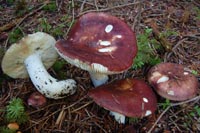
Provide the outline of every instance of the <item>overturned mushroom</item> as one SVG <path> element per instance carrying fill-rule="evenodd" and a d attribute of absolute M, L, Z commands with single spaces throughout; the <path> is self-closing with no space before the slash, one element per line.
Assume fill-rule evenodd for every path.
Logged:
<path fill-rule="evenodd" d="M 67 40 L 59 40 L 56 44 L 56 48 L 61 57 L 62 57 L 67 61 L 72 64 L 84 70 L 88 71 L 91 77 L 93 83 L 95 87 L 105 83 L 108 79 L 108 74 L 114 74 L 121 73 L 130 68 L 133 63 L 133 60 L 136 55 L 137 51 L 136 38 L 134 33 L 128 25 L 121 20 L 113 16 L 103 13 L 89 13 L 80 17 L 71 29 L 69 34 Z"/>
<path fill-rule="evenodd" d="M 31 34 L 27 36 L 22 39 L 17 43 L 13 44 L 7 51 L 4 56 L 2 62 L 2 68 L 3 72 L 13 78 L 26 78 L 29 76 L 32 81 L 34 85 L 40 93 L 44 94 L 46 97 L 51 98 L 57 99 L 62 98 L 66 95 L 70 95 L 75 93 L 76 89 L 76 83 L 74 80 L 70 79 L 59 81 L 51 76 L 49 74 L 46 69 L 50 68 L 56 60 L 58 56 L 58 55 L 54 47 L 56 41 L 53 37 L 45 33 L 40 32 L 36 32 L 38 33 Z"/>
<path fill-rule="evenodd" d="M 142 117 L 150 115 L 156 110 L 157 106 L 157 102 L 156 97 L 154 93 L 151 89 L 144 81 L 135 79 L 128 78 L 126 79 L 120 80 L 113 82 L 109 84 L 100 86 L 95 89 L 91 89 L 88 93 L 88 96 L 92 98 L 98 105 L 103 107 L 108 110 L 113 111 L 111 114 L 114 114 L 115 119 L 120 123 L 125 123 L 125 116 L 132 117 Z"/>
<path fill-rule="evenodd" d="M 182 65 L 174 63 L 161 63 L 151 68 L 148 74 L 148 80 L 151 85 L 152 85 L 159 95 L 170 100 L 179 101 L 181 101 L 189 99 L 193 97 L 197 94 L 198 82 L 197 78 L 183 67 Z"/>

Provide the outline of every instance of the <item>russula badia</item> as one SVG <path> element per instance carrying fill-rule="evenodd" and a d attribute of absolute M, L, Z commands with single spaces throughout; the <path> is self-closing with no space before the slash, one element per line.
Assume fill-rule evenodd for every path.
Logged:
<path fill-rule="evenodd" d="M 197 78 L 195 76 L 185 69 L 183 65 L 174 63 L 170 63 L 166 62 L 168 63 L 161 63 L 152 67 L 149 71 L 148 74 L 148 79 L 149 83 L 153 86 L 156 92 L 163 97 L 168 99 L 171 100 L 177 101 L 181 101 L 189 99 L 193 97 L 197 94 L 198 82 Z"/>
<path fill-rule="evenodd" d="M 111 114 L 114 114 L 115 119 L 120 123 L 125 123 L 125 116 L 132 117 L 142 117 L 150 115 L 156 110 L 157 106 L 157 100 L 155 95 L 151 88 L 142 80 L 127 78 L 128 79 L 124 79 L 113 82 L 108 84 L 102 85 L 94 89 L 92 89 L 88 92 L 88 96 L 92 98 L 99 106 L 103 107 L 108 110 L 112 111 Z"/>
<path fill-rule="evenodd" d="M 89 72 L 93 83 L 95 87 L 104 84 L 108 79 L 108 75 L 113 74 L 121 73 L 130 68 L 133 63 L 133 60 L 137 52 L 136 37 L 134 33 L 131 29 L 125 22 L 121 20 L 116 17 L 103 13 L 87 13 L 79 18 L 70 31 L 66 40 L 58 40 L 55 46 L 60 56 L 70 63 L 80 68 Z"/>

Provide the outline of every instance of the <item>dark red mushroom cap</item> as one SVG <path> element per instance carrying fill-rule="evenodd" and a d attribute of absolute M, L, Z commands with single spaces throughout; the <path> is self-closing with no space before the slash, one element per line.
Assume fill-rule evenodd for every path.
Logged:
<path fill-rule="evenodd" d="M 47 100 L 41 93 L 37 92 L 33 92 L 29 97 L 27 101 L 28 105 L 33 106 L 31 107 L 38 108 L 44 106 L 46 104 Z"/>
<path fill-rule="evenodd" d="M 92 98 L 98 105 L 103 107 L 108 110 L 112 111 L 131 117 L 140 117 L 147 116 L 151 114 L 156 110 L 157 106 L 157 102 L 156 97 L 153 91 L 152 90 L 144 81 L 135 79 L 128 78 L 126 79 L 120 80 L 113 82 L 109 84 L 100 86 L 94 89 L 92 89 L 88 92 L 88 96 Z"/>
<path fill-rule="evenodd" d="M 127 69 L 132 65 L 134 57 L 136 56 L 137 51 L 136 38 L 134 33 L 131 29 L 125 22 L 121 20 L 116 17 L 103 13 L 89 13 L 80 17 L 71 29 L 69 34 L 67 40 L 59 40 L 56 44 L 56 48 L 59 54 L 70 63 L 85 70 L 104 73 L 111 74 L 122 72 Z"/>
<path fill-rule="evenodd" d="M 165 98 L 172 100 L 179 101 L 181 101 L 189 99 L 193 97 L 197 94 L 198 82 L 197 78 L 183 67 L 183 65 L 172 63 L 161 63 L 151 68 L 148 74 L 148 80 L 150 84 L 154 87 L 158 94 Z"/>

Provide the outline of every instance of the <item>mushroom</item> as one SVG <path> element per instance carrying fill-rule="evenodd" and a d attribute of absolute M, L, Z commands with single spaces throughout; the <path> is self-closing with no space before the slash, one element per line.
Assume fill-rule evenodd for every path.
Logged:
<path fill-rule="evenodd" d="M 95 89 L 93 89 L 89 90 L 88 95 L 90 97 L 100 106 L 104 107 L 106 109 L 117 113 L 119 115 L 115 115 L 115 119 L 120 123 L 125 123 L 125 116 L 132 117 L 144 117 L 150 115 L 156 110 L 157 106 L 157 100 L 155 95 L 151 88 L 142 80 L 135 79 L 131 78 L 128 78 L 116 81 L 115 81 L 111 83 L 100 86 Z"/>
<path fill-rule="evenodd" d="M 56 40 L 51 36 L 45 33 L 39 32 L 36 33 L 27 35 L 26 37 L 22 38 L 19 42 L 12 45 L 11 46 L 7 51 L 4 56 L 2 62 L 2 68 L 3 72 L 13 78 L 26 78 L 29 76 L 32 81 L 32 82 L 39 92 L 45 95 L 46 97 L 56 99 L 62 98 L 66 95 L 70 95 L 75 93 L 76 89 L 76 83 L 73 79 L 69 79 L 61 81 L 59 81 L 51 76 L 49 74 L 46 69 L 50 68 L 57 59 L 58 55 L 54 47 L 55 45 Z"/>
<path fill-rule="evenodd" d="M 193 97 L 197 94 L 198 82 L 197 78 L 186 69 L 182 66 L 184 65 L 173 63 L 161 63 L 151 68 L 148 73 L 148 79 L 149 83 L 153 86 L 156 92 L 161 96 L 170 100 L 179 101 L 181 101 L 189 99 Z"/>
<path fill-rule="evenodd" d="M 39 108 L 45 105 L 47 101 L 46 99 L 41 93 L 37 92 L 33 92 L 29 97 L 27 101 L 28 105 L 34 107 L 35 108 Z"/>
<path fill-rule="evenodd" d="M 137 51 L 136 38 L 134 33 L 128 25 L 124 22 L 116 17 L 103 13 L 89 13 L 80 17 L 71 29 L 68 36 L 67 40 L 58 40 L 55 46 L 60 56 L 70 63 L 80 68 L 89 72 L 92 81 L 95 87 L 106 83 L 108 79 L 108 75 L 113 74 L 121 73 L 130 68 L 133 63 L 133 60 L 136 55 Z"/>
<path fill-rule="evenodd" d="M 19 130 L 19 126 L 20 127 L 18 123 L 14 122 L 12 122 L 7 125 L 8 129 L 15 131 Z"/>

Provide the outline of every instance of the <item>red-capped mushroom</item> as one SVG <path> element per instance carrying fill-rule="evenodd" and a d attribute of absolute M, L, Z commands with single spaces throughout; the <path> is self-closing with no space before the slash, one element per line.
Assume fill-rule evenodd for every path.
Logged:
<path fill-rule="evenodd" d="M 27 101 L 28 105 L 34 107 L 34 108 L 38 108 L 44 106 L 45 105 L 47 101 L 46 97 L 44 97 L 41 93 L 37 92 L 33 92 L 29 97 Z"/>
<path fill-rule="evenodd" d="M 152 85 L 159 95 L 170 100 L 179 101 L 181 101 L 189 99 L 193 97 L 197 94 L 198 82 L 197 78 L 183 67 L 184 66 L 179 64 L 173 63 L 161 63 L 151 68 L 148 74 L 148 80 L 151 85 Z"/>
<path fill-rule="evenodd" d="M 105 83 L 108 79 L 107 75 L 112 74 L 121 73 L 130 68 L 133 63 L 133 60 L 136 55 L 137 51 L 136 38 L 134 33 L 128 25 L 124 22 L 116 17 L 103 13 L 89 13 L 80 17 L 71 29 L 69 34 L 67 40 L 59 40 L 56 44 L 56 48 L 61 57 L 62 57 L 67 61 L 72 64 L 80 68 L 89 72 L 94 86 L 98 86 Z"/>
<path fill-rule="evenodd" d="M 157 102 L 156 97 L 154 93 L 150 87 L 142 80 L 128 78 L 126 79 L 120 80 L 113 82 L 112 83 L 100 86 L 95 89 L 91 89 L 88 93 L 88 96 L 92 98 L 98 105 L 103 107 L 108 110 L 113 111 L 115 113 L 119 114 L 119 118 L 118 115 L 114 115 L 116 120 L 121 123 L 125 123 L 125 116 L 132 117 L 142 117 L 150 115 L 156 110 L 157 106 Z"/>

